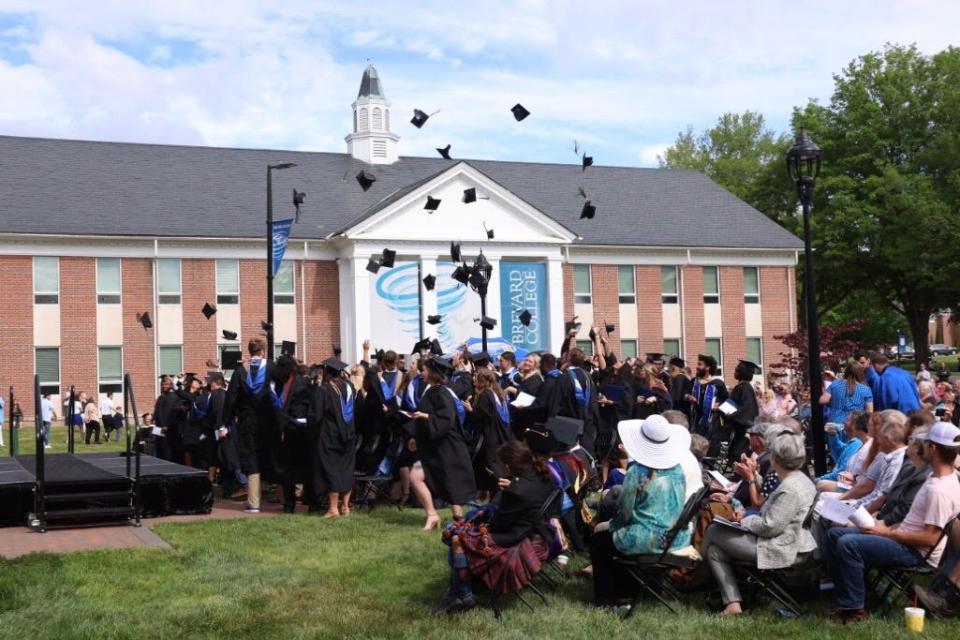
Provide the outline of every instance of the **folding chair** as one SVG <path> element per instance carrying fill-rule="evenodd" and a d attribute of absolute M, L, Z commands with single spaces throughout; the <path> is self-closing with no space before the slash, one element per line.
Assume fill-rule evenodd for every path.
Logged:
<path fill-rule="evenodd" d="M 928 561 L 934 550 L 946 537 L 958 520 L 957 514 L 946 523 L 939 536 L 937 541 L 923 557 L 921 562 L 913 567 L 877 567 L 872 569 L 876 572 L 876 578 L 872 581 L 869 593 L 875 593 L 885 581 L 887 586 L 878 597 L 878 608 L 882 609 L 893 605 L 902 594 L 912 592 L 915 581 L 918 576 L 931 575 L 935 574 L 940 568 L 930 565 Z"/>
<path fill-rule="evenodd" d="M 392 482 L 392 475 L 382 475 L 378 471 L 381 462 L 373 457 L 367 469 L 355 472 L 356 494 L 355 500 L 357 504 L 364 504 L 370 512 L 374 509 L 377 497 L 390 505 L 402 510 L 402 504 L 390 495 L 387 485 Z M 357 448 L 358 454 L 362 448 L 370 453 L 378 450 L 380 435 L 374 435 L 365 446 L 362 438 Z"/>
<path fill-rule="evenodd" d="M 631 605 L 623 619 L 630 618 L 635 608 L 643 589 L 673 613 L 677 613 L 664 596 L 663 591 L 675 599 L 679 599 L 679 595 L 670 583 L 667 575 L 670 570 L 681 568 L 693 568 L 697 562 L 695 558 L 685 555 L 679 555 L 671 548 L 677 536 L 691 525 L 700 512 L 702 503 L 709 494 L 710 487 L 706 485 L 688 499 L 675 523 L 666 533 L 664 550 L 658 554 L 626 555 L 615 555 L 613 561 L 624 569 L 627 573 L 642 589 L 638 589 L 634 595 Z"/>

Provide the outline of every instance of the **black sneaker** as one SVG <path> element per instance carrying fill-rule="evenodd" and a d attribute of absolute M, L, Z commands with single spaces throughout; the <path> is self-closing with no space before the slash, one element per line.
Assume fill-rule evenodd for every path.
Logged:
<path fill-rule="evenodd" d="M 934 588 L 926 588 L 919 586 L 914 587 L 915 594 L 924 609 L 937 616 L 943 618 L 952 617 L 954 612 L 947 597 Z"/>
<path fill-rule="evenodd" d="M 434 608 L 431 613 L 432 616 L 438 617 L 446 615 L 450 613 L 462 610 L 465 603 L 458 597 L 451 592 L 447 592 L 440 601 Z"/>

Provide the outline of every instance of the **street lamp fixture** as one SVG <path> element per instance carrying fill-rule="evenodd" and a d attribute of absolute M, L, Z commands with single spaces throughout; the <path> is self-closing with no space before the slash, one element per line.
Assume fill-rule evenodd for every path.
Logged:
<path fill-rule="evenodd" d="M 493 268 L 481 250 L 479 254 L 472 265 L 467 265 L 465 261 L 453 271 L 452 278 L 462 284 L 467 285 L 480 296 L 481 308 L 482 350 L 487 351 L 487 331 L 492 328 L 496 322 L 486 316 L 486 298 L 490 281 L 493 273 Z M 460 248 L 458 244 L 453 244 L 451 254 L 454 259 L 460 258 Z"/>
<path fill-rule="evenodd" d="M 272 175 L 273 170 L 283 170 L 298 166 L 294 162 L 272 164 L 267 166 L 267 183 L 266 206 L 267 210 L 266 229 L 267 261 L 266 267 L 267 279 L 267 320 L 264 324 L 267 340 L 267 359 L 273 359 L 274 345 L 274 276 L 273 269 L 274 253 L 273 230 Z"/>
<path fill-rule="evenodd" d="M 788 174 L 795 186 L 802 206 L 804 235 L 804 302 L 806 310 L 808 342 L 808 377 L 811 401 L 811 431 L 813 438 L 814 468 L 818 476 L 826 473 L 826 441 L 823 408 L 818 402 L 823 390 L 821 365 L 818 314 L 815 289 L 810 226 L 810 209 L 813 198 L 815 181 L 820 174 L 822 151 L 810 138 L 802 128 L 795 138 L 795 142 L 786 155 Z"/>

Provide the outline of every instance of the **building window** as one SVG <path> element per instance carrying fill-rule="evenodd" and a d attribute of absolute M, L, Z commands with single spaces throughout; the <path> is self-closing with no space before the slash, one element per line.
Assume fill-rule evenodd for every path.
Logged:
<path fill-rule="evenodd" d="M 763 366 L 762 338 L 758 337 L 746 337 L 746 360 L 747 360 L 756 364 L 762 368 Z"/>
<path fill-rule="evenodd" d="M 383 127 L 382 112 L 381 108 L 377 107 L 373 109 L 373 128 L 376 130 L 382 130 Z"/>
<path fill-rule="evenodd" d="M 34 298 L 35 304 L 59 304 L 59 257 L 33 257 L 33 274 Z"/>
<path fill-rule="evenodd" d="M 757 267 L 744 267 L 743 271 L 744 285 L 744 302 L 747 304 L 758 304 L 760 300 L 759 271 Z"/>
<path fill-rule="evenodd" d="M 181 304 L 181 264 L 179 259 L 158 259 L 157 264 L 158 296 L 158 304 Z"/>
<path fill-rule="evenodd" d="M 166 346 L 159 346 L 159 354 L 158 361 L 159 369 L 158 373 L 161 375 L 168 375 L 175 376 L 182 372 L 182 346 L 178 345 L 170 345 Z"/>
<path fill-rule="evenodd" d="M 361 108 L 359 114 L 359 131 L 365 131 L 369 129 L 368 122 L 368 112 L 366 108 Z"/>
<path fill-rule="evenodd" d="M 35 348 L 35 371 L 39 378 L 41 389 L 41 394 L 47 394 L 56 395 L 60 393 L 60 357 L 59 348 L 55 347 Z"/>
<path fill-rule="evenodd" d="M 637 340 L 621 340 L 621 361 L 630 358 L 637 358 L 638 350 Z"/>
<path fill-rule="evenodd" d="M 219 345 L 219 360 L 222 364 L 224 361 L 224 354 L 229 352 L 238 353 L 242 352 L 240 346 L 236 345 Z M 232 373 L 233 369 L 223 369 L 226 379 L 229 380 L 229 378 Z"/>
<path fill-rule="evenodd" d="M 99 365 L 98 369 L 99 393 L 115 392 L 114 393 L 122 392 L 122 384 L 123 380 L 122 369 L 122 351 L 121 347 L 99 347 L 98 361 Z"/>
<path fill-rule="evenodd" d="M 294 304 L 295 300 L 294 296 L 295 290 L 294 263 L 290 261 L 283 261 L 279 270 L 274 277 L 274 302 L 277 304 Z"/>
<path fill-rule="evenodd" d="M 672 339 L 665 339 L 663 349 L 665 357 L 668 360 L 673 357 L 682 358 L 682 354 L 681 339 L 677 338 Z"/>
<path fill-rule="evenodd" d="M 235 259 L 218 259 L 216 262 L 216 278 L 217 304 L 238 304 L 239 300 L 239 261 Z"/>
<path fill-rule="evenodd" d="M 678 277 L 678 268 L 675 266 L 661 266 L 661 286 L 662 304 L 678 304 L 679 300 Z"/>
<path fill-rule="evenodd" d="M 387 146 L 386 141 L 382 140 L 374 140 L 372 144 L 373 153 L 373 157 L 378 158 L 387 158 Z"/>
<path fill-rule="evenodd" d="M 576 347 L 580 349 L 588 356 L 592 356 L 594 353 L 593 345 L 592 341 L 588 340 L 576 340 Z"/>
<path fill-rule="evenodd" d="M 703 278 L 704 304 L 719 304 L 719 274 L 718 267 L 714 266 L 703 267 Z"/>
<path fill-rule="evenodd" d="M 722 374 L 723 365 L 722 354 L 722 338 L 707 338 L 705 341 L 705 350 L 707 354 L 712 356 L 716 359 L 718 371 L 717 372 L 718 375 Z"/>
<path fill-rule="evenodd" d="M 589 265 L 577 264 L 573 266 L 574 292 L 575 303 L 582 304 L 590 304 L 592 300 L 591 275 L 591 270 Z"/>
<path fill-rule="evenodd" d="M 119 258 L 97 258 L 96 263 L 97 285 L 97 300 L 98 304 L 119 304 L 121 301 L 121 262 Z"/>
<path fill-rule="evenodd" d="M 635 271 L 634 266 L 622 265 L 618 269 L 619 304 L 634 304 L 636 300 Z"/>

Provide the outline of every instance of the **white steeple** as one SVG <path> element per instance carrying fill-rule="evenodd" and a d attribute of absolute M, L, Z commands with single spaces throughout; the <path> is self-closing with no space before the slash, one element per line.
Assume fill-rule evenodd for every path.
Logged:
<path fill-rule="evenodd" d="M 344 138 L 348 145 L 348 151 L 352 157 L 370 164 L 390 164 L 398 160 L 398 136 L 390 132 L 390 104 L 386 99 L 376 69 L 370 64 L 364 71 L 357 99 L 352 105 L 353 115 L 353 132 Z"/>

